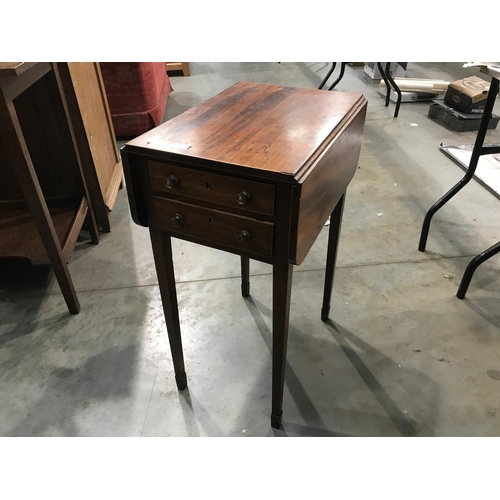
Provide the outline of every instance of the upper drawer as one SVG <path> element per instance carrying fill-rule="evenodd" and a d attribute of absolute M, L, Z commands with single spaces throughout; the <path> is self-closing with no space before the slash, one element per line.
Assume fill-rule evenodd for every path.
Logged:
<path fill-rule="evenodd" d="M 180 195 L 197 200 L 205 201 L 225 206 L 238 208 L 261 214 L 274 215 L 274 185 L 247 180 L 229 176 L 161 163 L 149 161 L 150 176 L 153 189 Z"/>

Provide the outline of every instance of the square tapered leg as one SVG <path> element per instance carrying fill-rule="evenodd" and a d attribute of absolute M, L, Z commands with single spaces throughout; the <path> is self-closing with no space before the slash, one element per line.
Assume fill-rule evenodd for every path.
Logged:
<path fill-rule="evenodd" d="M 281 424 L 286 361 L 286 357 L 289 323 L 290 302 L 293 270 L 293 265 L 286 262 L 273 265 L 273 339 L 272 362 L 272 406 L 271 425 L 275 428 L 279 428 Z"/>
<path fill-rule="evenodd" d="M 330 221 L 329 232 L 327 257 L 323 303 L 321 314 L 321 319 L 326 322 L 329 318 L 329 314 L 334 277 L 341 228 L 342 218 L 345 197 L 345 193 L 339 201 L 331 215 Z"/>
<path fill-rule="evenodd" d="M 187 387 L 187 382 L 184 363 L 179 316 L 175 282 L 171 243 L 171 237 L 164 233 L 150 230 L 150 234 L 160 291 L 168 334 L 174 368 L 177 386 L 181 391 Z"/>

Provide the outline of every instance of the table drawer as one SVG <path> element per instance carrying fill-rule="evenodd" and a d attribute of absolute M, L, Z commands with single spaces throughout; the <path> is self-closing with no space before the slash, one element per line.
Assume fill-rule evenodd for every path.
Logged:
<path fill-rule="evenodd" d="M 234 207 L 261 214 L 274 215 L 274 185 L 265 183 L 245 180 L 235 177 L 218 174 L 172 165 L 150 161 L 149 166 L 150 176 L 153 189 L 183 196 L 197 200 L 205 201 L 229 207 Z"/>
<path fill-rule="evenodd" d="M 272 257 L 273 241 L 273 223 L 253 219 L 206 208 L 181 202 L 160 197 L 154 197 L 154 204 L 159 227 L 170 232 L 200 238 L 209 242 L 216 243 L 240 250 L 268 257 Z"/>

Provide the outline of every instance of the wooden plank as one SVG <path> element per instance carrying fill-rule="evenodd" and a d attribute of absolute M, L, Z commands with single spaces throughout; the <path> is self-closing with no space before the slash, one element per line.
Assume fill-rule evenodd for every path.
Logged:
<path fill-rule="evenodd" d="M 100 63 L 94 63 L 97 78 L 99 85 L 99 89 L 103 104 L 105 109 L 105 113 L 108 125 L 109 133 L 111 142 L 114 146 L 116 161 L 117 163 L 121 163 L 121 158 L 116 141 L 116 134 L 115 134 L 108 100 L 105 86 L 100 66 Z"/>
<path fill-rule="evenodd" d="M 63 81 L 69 79 L 69 71 L 66 63 L 54 63 L 54 69 L 53 73 L 62 106 L 65 122 L 71 143 L 72 149 L 75 155 L 77 164 L 75 174 L 79 174 L 78 177 L 80 192 L 87 199 L 88 207 L 87 228 L 90 234 L 91 240 L 93 244 L 98 244 L 99 240 L 99 233 L 96 219 L 89 193 L 82 165 L 77 142 L 71 118 L 71 114 L 68 107 Z M 63 121 L 62 116 L 60 121 Z"/>
<path fill-rule="evenodd" d="M 69 69 L 67 65 L 63 69 L 61 82 L 63 87 L 69 112 L 71 116 L 71 120 L 76 142 L 78 146 L 82 168 L 88 185 L 89 194 L 94 201 L 93 206 L 96 218 L 104 232 L 109 232 L 110 228 L 107 210 L 102 200 L 102 194 L 97 177 L 94 161 L 90 147 L 87 134 L 71 77 L 69 73 Z"/>
<path fill-rule="evenodd" d="M 98 216 L 99 222 L 104 231 L 110 230 L 107 212 L 113 208 L 123 174 L 123 170 L 116 144 L 115 136 L 108 104 L 99 64 L 77 62 L 67 64 L 73 88 L 66 90 L 69 99 L 74 95 L 81 118 L 82 125 L 77 136 L 80 149 L 86 152 L 86 160 L 83 165 L 90 193 Z"/>
<path fill-rule="evenodd" d="M 36 64 L 36 62 L 0 62 L 0 77 L 7 76 L 16 76 L 22 74 Z"/>
<path fill-rule="evenodd" d="M 37 63 L 33 63 L 31 67 L 17 76 L 0 76 L 0 86 L 2 90 L 5 100 L 13 100 L 18 96 L 24 92 L 36 82 L 52 70 L 52 63 L 48 62 L 39 62 Z"/>
<path fill-rule="evenodd" d="M 123 179 L 123 169 L 121 161 L 115 165 L 112 177 L 107 190 L 104 197 L 104 203 L 107 210 L 112 211 L 115 203 L 120 185 Z"/>
<path fill-rule="evenodd" d="M 118 161 L 114 134 L 110 129 L 104 104 L 98 77 L 94 63 L 68 63 L 68 67 L 84 125 L 86 133 L 102 195 L 104 196 L 110 183 L 116 165 Z"/>
<path fill-rule="evenodd" d="M 86 199 L 82 198 L 79 206 L 76 212 L 72 218 L 72 223 L 65 238 L 63 245 L 63 256 L 68 263 L 72 254 L 78 237 L 87 215 L 88 209 L 88 204 Z"/>
<path fill-rule="evenodd" d="M 182 71 L 184 76 L 190 76 L 190 69 L 189 62 L 167 62 L 165 63 L 166 67 L 166 71 Z"/>
<path fill-rule="evenodd" d="M 0 214 L 0 257 L 15 257 L 26 258 L 34 265 L 50 264 L 51 262 L 38 231 L 32 215 L 25 207 L 18 210 L 2 210 Z M 49 207 L 49 213 L 59 243 L 62 248 L 69 235 L 79 206 L 74 202 L 63 206 Z M 69 259 L 71 252 L 63 251 L 63 258 L 66 263 Z"/>
<path fill-rule="evenodd" d="M 182 66 L 183 63 L 179 62 L 167 62 L 165 63 L 166 67 L 166 71 L 182 71 L 183 67 Z"/>

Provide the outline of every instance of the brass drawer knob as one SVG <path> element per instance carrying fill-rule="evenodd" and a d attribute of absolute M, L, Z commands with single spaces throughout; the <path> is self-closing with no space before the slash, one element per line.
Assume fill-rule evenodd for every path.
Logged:
<path fill-rule="evenodd" d="M 176 187 L 178 183 L 178 180 L 176 176 L 174 175 L 169 175 L 165 180 L 165 186 L 170 189 Z"/>
<path fill-rule="evenodd" d="M 237 238 L 239 243 L 242 244 L 246 244 L 250 241 L 251 237 L 250 233 L 248 231 L 244 230 L 242 230 L 240 234 L 239 234 Z"/>
<path fill-rule="evenodd" d="M 246 190 L 239 192 L 236 199 L 238 204 L 243 205 L 248 201 L 250 200 L 250 195 Z"/>
<path fill-rule="evenodd" d="M 171 220 L 172 225 L 176 226 L 180 226 L 183 222 L 183 218 L 182 215 L 177 213 L 177 214 L 174 215 Z"/>

